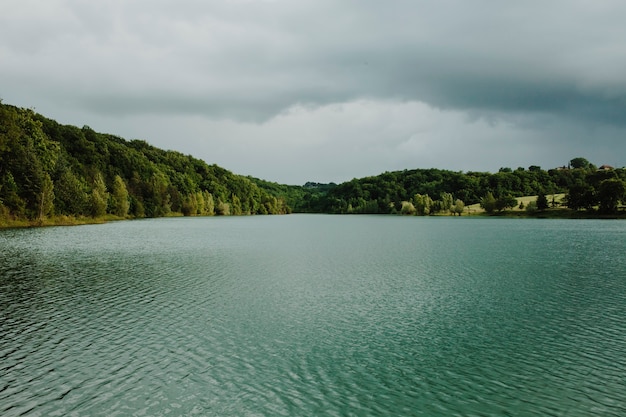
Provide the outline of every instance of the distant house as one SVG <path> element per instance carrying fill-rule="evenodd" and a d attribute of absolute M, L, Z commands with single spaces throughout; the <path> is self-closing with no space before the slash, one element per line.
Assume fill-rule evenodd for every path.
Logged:
<path fill-rule="evenodd" d="M 612 170 L 615 168 L 609 165 L 603 165 L 598 168 L 599 171 L 607 171 Z"/>

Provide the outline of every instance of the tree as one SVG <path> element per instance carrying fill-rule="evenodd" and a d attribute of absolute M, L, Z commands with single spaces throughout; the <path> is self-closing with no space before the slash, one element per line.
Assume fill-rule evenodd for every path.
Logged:
<path fill-rule="evenodd" d="M 565 199 L 567 205 L 570 209 L 577 210 L 583 209 L 592 210 L 597 203 L 596 193 L 593 187 L 584 183 L 578 183 L 569 188 L 568 192 Z"/>
<path fill-rule="evenodd" d="M 541 211 L 545 210 L 549 207 L 547 198 L 545 194 L 546 193 L 540 192 L 537 197 L 536 202 L 537 209 Z"/>
<path fill-rule="evenodd" d="M 53 190 L 54 186 L 49 174 L 45 172 L 43 179 L 41 188 L 38 200 L 39 205 L 38 220 L 42 221 L 52 212 L 54 207 L 53 203 L 54 199 L 54 195 Z"/>
<path fill-rule="evenodd" d="M 507 194 L 507 195 L 499 197 L 496 201 L 495 208 L 499 211 L 500 211 L 517 206 L 517 199 L 509 194 Z"/>
<path fill-rule="evenodd" d="M 590 164 L 588 160 L 582 157 L 576 157 L 571 160 L 570 163 L 571 168 L 578 169 L 585 169 L 589 168 Z"/>
<path fill-rule="evenodd" d="M 215 211 L 217 215 L 222 215 L 226 216 L 230 215 L 230 206 L 229 204 L 224 202 L 218 197 L 217 207 L 216 205 Z"/>
<path fill-rule="evenodd" d="M 480 207 L 484 209 L 488 214 L 492 214 L 495 211 L 496 207 L 496 200 L 492 193 L 488 192 L 481 200 L 480 205 Z"/>
<path fill-rule="evenodd" d="M 458 198 L 455 202 L 454 206 L 452 207 L 452 211 L 454 214 L 458 214 L 460 216 L 462 215 L 465 205 L 463 201 L 459 199 Z"/>
<path fill-rule="evenodd" d="M 598 191 L 599 208 L 602 213 L 613 213 L 617 211 L 617 207 L 620 201 L 625 201 L 626 187 L 623 181 L 616 178 L 603 180 L 600 184 Z"/>
<path fill-rule="evenodd" d="M 104 180 L 100 172 L 95 175 L 91 197 L 91 215 L 94 217 L 100 217 L 105 215 L 106 213 L 108 197 L 108 194 Z"/>
<path fill-rule="evenodd" d="M 112 212 L 116 215 L 122 217 L 127 217 L 130 205 L 129 202 L 129 196 L 126 185 L 123 179 L 119 175 L 115 175 L 111 194 Z"/>
<path fill-rule="evenodd" d="M 54 194 L 55 192 L 55 211 L 57 214 L 76 215 L 81 215 L 85 214 L 90 199 L 85 191 L 86 186 L 83 180 L 77 177 L 71 170 L 68 169 L 63 172 L 55 183 Z"/>
<path fill-rule="evenodd" d="M 414 198 L 414 205 L 418 215 L 422 216 L 429 215 L 431 211 L 431 208 L 433 204 L 433 200 L 429 196 L 428 194 L 422 195 L 417 193 Z"/>
<path fill-rule="evenodd" d="M 445 193 L 441 193 L 440 207 L 442 211 L 449 211 L 452 209 L 454 200 L 452 195 L 451 193 L 443 192 Z"/>
<path fill-rule="evenodd" d="M 203 193 L 204 194 L 205 206 L 205 215 L 212 216 L 215 214 L 215 205 L 214 201 L 213 196 L 212 194 L 205 190 Z"/>
<path fill-rule="evenodd" d="M 411 202 L 405 201 L 402 202 L 401 213 L 403 215 L 414 215 L 416 214 L 416 210 L 414 206 Z"/>
<path fill-rule="evenodd" d="M 530 201 L 526 207 L 525 206 L 525 210 L 529 213 L 535 213 L 537 210 L 537 202 L 535 201 Z"/>

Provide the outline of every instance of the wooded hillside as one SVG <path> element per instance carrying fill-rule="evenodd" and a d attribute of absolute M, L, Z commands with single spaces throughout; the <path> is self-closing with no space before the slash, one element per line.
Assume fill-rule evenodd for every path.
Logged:
<path fill-rule="evenodd" d="M 192 156 L 157 148 L 142 140 L 127 140 L 113 135 L 96 132 L 87 126 L 81 128 L 60 124 L 33 111 L 0 103 L 0 224 L 22 219 L 32 222 L 42 222 L 49 217 L 99 218 L 107 215 L 122 218 L 158 217 L 172 215 L 221 215 L 280 214 L 292 212 L 354 214 L 364 213 L 429 215 L 442 212 L 461 214 L 465 205 L 480 203 L 489 212 L 506 210 L 516 204 L 515 197 L 561 193 L 566 193 L 565 205 L 571 209 L 605 213 L 616 213 L 626 199 L 626 170 L 603 166 L 599 168 L 580 157 L 570 160 L 566 166 L 545 170 L 537 166 L 500 169 L 498 173 L 478 172 L 457 172 L 432 168 L 398 171 L 352 180 L 338 185 L 310 182 L 302 186 L 277 184 L 252 177 L 240 176 L 216 165 L 210 165 Z M 543 198 L 538 199 L 538 209 L 544 209 Z"/>
<path fill-rule="evenodd" d="M 40 220 L 53 215 L 100 217 L 108 213 L 120 217 L 155 217 L 178 213 L 188 215 L 269 214 L 288 213 L 290 209 L 282 198 L 259 187 L 253 180 L 233 173 L 216 165 L 209 165 L 199 159 L 173 151 L 161 150 L 141 140 L 128 141 L 113 135 L 98 133 L 87 126 L 81 128 L 59 124 L 32 111 L 0 103 L 0 217 Z"/>

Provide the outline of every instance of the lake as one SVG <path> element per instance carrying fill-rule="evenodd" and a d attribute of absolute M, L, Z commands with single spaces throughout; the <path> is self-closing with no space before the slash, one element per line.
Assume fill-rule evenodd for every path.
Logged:
<path fill-rule="evenodd" d="M 432 217 L 291 215 L 279 216 L 150 219 L 87 226 L 0 230 L 0 416 L 13 416 L 503 416 L 624 416 L 626 411 L 626 221 Z"/>

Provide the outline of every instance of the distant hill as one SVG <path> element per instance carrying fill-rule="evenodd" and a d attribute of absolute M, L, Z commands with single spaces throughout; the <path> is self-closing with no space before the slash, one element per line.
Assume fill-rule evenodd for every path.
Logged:
<path fill-rule="evenodd" d="M 534 165 L 527 168 L 501 168 L 498 173 L 480 172 L 457 172 L 433 168 L 404 170 L 351 180 L 338 185 L 309 182 L 302 186 L 283 185 L 248 176 L 237 175 L 217 165 L 211 165 L 190 155 L 159 149 L 142 140 L 126 140 L 117 136 L 96 132 L 87 126 L 81 128 L 60 124 L 30 110 L 0 103 L 0 225 L 22 220 L 32 223 L 61 217 L 74 219 L 131 218 L 170 216 L 280 214 L 294 212 L 352 214 L 429 214 L 459 211 L 459 207 L 479 204 L 488 196 L 500 211 L 509 207 L 518 197 L 551 194 L 566 194 L 562 203 L 572 209 L 591 212 L 614 213 L 621 209 L 626 199 L 626 170 L 604 165 L 598 168 L 581 157 L 572 159 L 567 166 L 546 170 Z"/>

